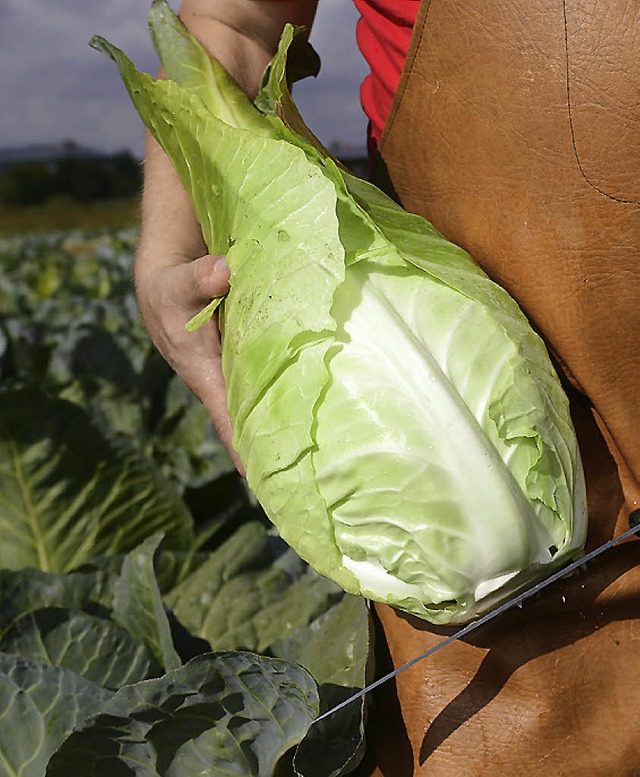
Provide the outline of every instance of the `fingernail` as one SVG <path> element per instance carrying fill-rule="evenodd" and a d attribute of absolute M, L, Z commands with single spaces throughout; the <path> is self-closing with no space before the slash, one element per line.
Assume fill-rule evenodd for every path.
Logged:
<path fill-rule="evenodd" d="M 226 256 L 221 256 L 217 258 L 213 265 L 213 269 L 216 271 L 224 270 L 228 269 L 226 260 Z"/>

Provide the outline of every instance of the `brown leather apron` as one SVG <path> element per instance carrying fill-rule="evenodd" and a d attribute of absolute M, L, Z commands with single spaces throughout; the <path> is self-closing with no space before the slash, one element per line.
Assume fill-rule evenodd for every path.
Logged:
<path fill-rule="evenodd" d="M 627 528 L 629 513 L 640 506 L 640 4 L 634 0 L 423 0 L 399 89 L 380 144 L 377 177 L 407 209 L 422 214 L 454 242 L 468 249 L 489 275 L 511 292 L 547 343 L 567 384 L 586 471 L 590 516 L 588 546 L 593 547 Z M 539 598 L 401 674 L 395 686 L 405 728 L 386 722 L 369 744 L 377 753 L 380 775 L 474 776 L 483 775 L 583 775 L 609 777 L 640 775 L 640 542 L 632 541 L 607 552 L 584 572 L 560 583 Z M 377 607 L 393 663 L 397 667 L 450 634 L 384 606 Z"/>

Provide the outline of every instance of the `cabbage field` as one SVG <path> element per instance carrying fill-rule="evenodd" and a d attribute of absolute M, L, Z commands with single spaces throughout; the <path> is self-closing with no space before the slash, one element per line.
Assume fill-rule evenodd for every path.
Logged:
<path fill-rule="evenodd" d="M 234 470 L 203 409 L 152 347 L 137 312 L 131 275 L 136 230 L 100 231 L 1 238 L 0 244 L 0 776 L 117 775 L 338 775 L 354 772 L 363 751 L 363 704 L 360 700 L 314 726 L 313 719 L 364 685 L 369 645 L 369 615 L 364 599 L 344 595 L 337 586 L 314 573 L 279 539 Z"/>

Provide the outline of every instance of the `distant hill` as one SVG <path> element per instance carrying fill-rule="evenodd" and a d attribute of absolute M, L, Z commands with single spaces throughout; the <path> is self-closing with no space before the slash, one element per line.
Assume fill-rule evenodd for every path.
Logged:
<path fill-rule="evenodd" d="M 40 204 L 53 197 L 65 196 L 77 201 L 94 201 L 135 196 L 141 187 L 141 175 L 140 162 L 127 151 L 109 153 L 81 145 L 71 140 L 59 142 L 0 148 L 0 203 L 12 206 Z"/>
<path fill-rule="evenodd" d="M 0 148 L 0 173 L 4 172 L 13 165 L 28 162 L 41 162 L 54 165 L 62 159 L 108 159 L 114 155 L 81 145 L 72 140 L 66 140 L 55 143 L 32 144 L 16 147 Z"/>

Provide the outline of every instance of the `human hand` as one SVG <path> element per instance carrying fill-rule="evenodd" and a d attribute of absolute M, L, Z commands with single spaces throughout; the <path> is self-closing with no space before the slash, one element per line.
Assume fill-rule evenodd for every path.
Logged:
<path fill-rule="evenodd" d="M 135 268 L 138 303 L 148 331 L 157 348 L 186 384 L 204 404 L 224 444 L 241 474 L 245 472 L 231 444 L 232 432 L 226 406 L 225 384 L 221 368 L 221 346 L 217 315 L 195 332 L 185 332 L 185 324 L 214 298 L 228 291 L 229 275 L 219 256 L 208 255 L 190 200 L 170 162 L 158 144 L 148 134 L 145 146 L 144 178 L 140 243 Z M 310 28 L 317 0 L 282 0 L 276 3 L 261 2 L 239 3 L 235 0 L 181 0 L 180 17 L 185 25 L 225 66 L 242 89 L 252 96 L 257 93 L 265 67 L 275 52 L 285 21 Z M 157 76 L 163 78 L 162 68 Z"/>
<path fill-rule="evenodd" d="M 161 266 L 157 260 L 149 261 L 140 248 L 136 266 L 136 286 L 139 306 L 147 329 L 155 345 L 169 364 L 205 406 L 223 443 L 240 473 L 244 476 L 244 470 L 231 444 L 232 430 L 227 413 L 225 387 L 221 366 L 221 342 L 216 315 L 196 331 L 187 333 L 184 325 L 214 297 L 225 295 L 229 288 L 229 274 L 224 257 L 207 255 L 191 260 L 184 257 L 168 257 Z"/>

